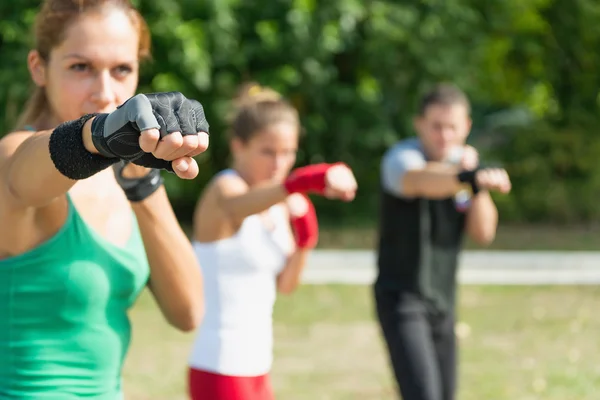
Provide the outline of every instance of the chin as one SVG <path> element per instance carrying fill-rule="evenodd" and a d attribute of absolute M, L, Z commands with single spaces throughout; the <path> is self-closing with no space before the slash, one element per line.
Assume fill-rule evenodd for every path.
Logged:
<path fill-rule="evenodd" d="M 438 154 L 440 159 L 446 159 L 451 155 L 452 155 L 454 147 L 446 147 L 442 149 L 441 149 Z"/>
<path fill-rule="evenodd" d="M 271 180 L 278 183 L 282 183 L 286 178 L 289 175 L 286 173 L 275 173 L 277 174 L 273 174 Z"/>
<path fill-rule="evenodd" d="M 256 176 L 258 177 L 254 178 L 254 182 L 257 184 L 271 183 L 275 183 L 276 181 L 273 177 L 272 175 L 264 175 L 262 176 Z"/>
<path fill-rule="evenodd" d="M 432 152 L 428 154 L 428 156 L 430 161 L 437 162 L 443 161 L 445 158 L 445 154 L 447 153 L 441 152 L 436 152 L 434 153 Z"/>
<path fill-rule="evenodd" d="M 88 109 L 81 113 L 81 115 L 91 114 L 96 113 L 101 114 L 105 113 L 107 114 L 112 112 L 116 110 L 116 106 L 106 106 L 108 107 L 96 108 L 92 108 Z"/>

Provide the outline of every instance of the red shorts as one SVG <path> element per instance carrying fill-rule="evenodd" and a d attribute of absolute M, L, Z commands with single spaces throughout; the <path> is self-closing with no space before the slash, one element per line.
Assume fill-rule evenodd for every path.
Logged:
<path fill-rule="evenodd" d="M 274 395 L 270 383 L 268 374 L 254 377 L 242 377 L 222 375 L 210 372 L 190 368 L 188 376 L 188 387 L 191 400 L 274 400 Z"/>

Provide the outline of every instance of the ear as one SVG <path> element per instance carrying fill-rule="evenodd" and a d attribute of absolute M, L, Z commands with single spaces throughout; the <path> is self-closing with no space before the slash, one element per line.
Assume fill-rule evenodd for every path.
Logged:
<path fill-rule="evenodd" d="M 39 87 L 44 87 L 46 84 L 46 63 L 37 50 L 31 50 L 28 55 L 27 61 L 28 63 L 28 68 L 33 81 Z"/>
<path fill-rule="evenodd" d="M 465 137 L 464 139 L 466 140 L 470 134 L 471 133 L 472 125 L 472 119 L 469 117 L 467 117 L 467 119 L 465 123 L 465 133 L 466 131 Z"/>

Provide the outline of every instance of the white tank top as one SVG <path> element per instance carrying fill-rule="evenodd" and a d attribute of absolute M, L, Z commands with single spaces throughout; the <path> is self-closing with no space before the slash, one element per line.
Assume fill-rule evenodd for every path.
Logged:
<path fill-rule="evenodd" d="M 251 215 L 244 220 L 238 232 L 229 238 L 213 242 L 203 243 L 195 241 L 193 245 L 203 274 L 205 301 L 205 315 L 194 342 L 189 363 L 194 368 L 225 375 L 240 376 L 259 376 L 269 372 L 272 364 L 272 313 L 276 295 L 276 277 L 285 265 L 293 244 L 289 231 L 287 218 L 282 205 L 275 205 L 268 210 L 274 228 L 269 230 L 259 215 Z M 223 172 L 235 173 L 229 169 Z"/>

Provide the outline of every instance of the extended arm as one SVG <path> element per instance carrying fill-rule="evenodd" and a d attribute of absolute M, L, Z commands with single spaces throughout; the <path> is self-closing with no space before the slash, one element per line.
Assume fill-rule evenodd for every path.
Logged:
<path fill-rule="evenodd" d="M 269 183 L 254 187 L 250 187 L 238 176 L 233 175 L 221 178 L 218 183 L 219 203 L 226 215 L 238 223 L 248 216 L 261 212 L 285 200 L 287 196 L 293 193 L 316 193 L 322 195 L 328 195 L 332 198 L 352 198 L 356 189 L 356 184 L 349 168 L 339 163 L 333 164 L 321 163 L 298 168 L 291 173 L 283 183 Z M 335 179 L 331 180 L 332 175 Z"/>
<path fill-rule="evenodd" d="M 0 144 L 0 151 L 2 159 L 0 178 L 6 190 L 8 200 L 12 206 L 21 208 L 32 207 L 41 207 L 48 204 L 54 199 L 64 194 L 77 182 L 57 170 L 51 156 L 49 149 L 52 131 L 42 131 L 32 134 L 23 132 L 11 134 L 4 138 Z M 91 135 L 90 129 L 91 121 L 87 121 L 83 127 L 87 134 Z M 79 137 L 73 136 L 73 140 L 79 140 L 80 148 L 84 148 L 80 130 Z M 88 152 L 87 157 L 97 157 L 100 161 L 102 157 Z M 112 162 L 107 160 L 102 168 L 107 168 Z"/>
<path fill-rule="evenodd" d="M 257 187 L 249 187 L 239 176 L 228 176 L 220 179 L 217 183 L 217 191 L 219 198 L 218 203 L 226 215 L 234 221 L 239 222 L 247 217 L 261 212 L 280 202 L 284 201 L 288 194 L 283 185 L 276 183 L 272 183 Z"/>
<path fill-rule="evenodd" d="M 293 293 L 298 286 L 301 280 L 301 275 L 304 269 L 311 249 L 300 248 L 296 248 L 294 252 L 289 257 L 286 265 L 277 278 L 277 288 L 280 293 L 287 294 Z"/>
<path fill-rule="evenodd" d="M 458 180 L 458 167 L 454 165 L 436 162 L 427 162 L 422 152 L 413 146 L 403 144 L 390 150 L 384 157 L 382 161 L 382 182 L 386 190 L 394 195 L 411 198 L 420 197 L 434 199 L 440 199 L 450 197 L 462 189 L 470 187 Z"/>

